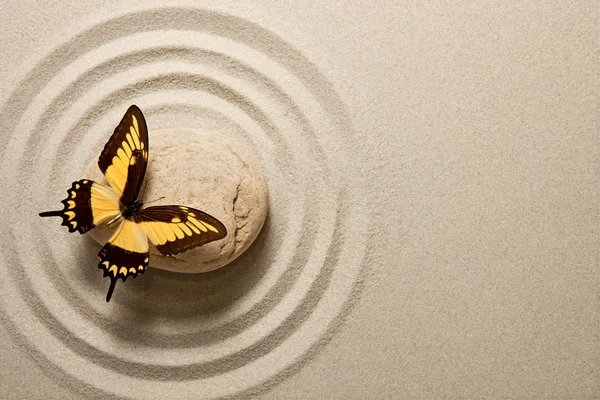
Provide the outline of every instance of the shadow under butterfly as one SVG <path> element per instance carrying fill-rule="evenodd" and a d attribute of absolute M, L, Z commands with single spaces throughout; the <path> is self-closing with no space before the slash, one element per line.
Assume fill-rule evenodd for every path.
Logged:
<path fill-rule="evenodd" d="M 111 283 L 107 294 L 106 301 L 110 300 L 118 279 L 126 280 L 129 276 L 136 277 L 147 269 L 149 262 L 149 240 L 162 255 L 170 256 L 226 237 L 227 231 L 224 225 L 214 217 L 200 210 L 180 205 L 156 206 L 143 208 L 143 202 L 138 197 L 146 171 L 148 159 L 148 135 L 146 121 L 141 111 L 135 104 L 128 108 L 121 121 L 104 147 L 98 161 L 99 168 L 107 179 L 109 186 L 85 179 L 74 182 L 68 191 L 68 197 L 61 201 L 64 209 L 39 213 L 41 217 L 62 217 L 61 225 L 65 226 L 72 232 L 86 233 L 97 225 L 108 221 L 108 225 L 116 224 L 117 228 L 115 232 L 98 254 L 100 259 L 98 267 L 104 271 L 104 277 L 110 277 Z"/>

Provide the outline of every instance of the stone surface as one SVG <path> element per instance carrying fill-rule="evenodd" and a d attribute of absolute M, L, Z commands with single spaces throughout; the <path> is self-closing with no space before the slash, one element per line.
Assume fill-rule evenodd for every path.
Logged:
<path fill-rule="evenodd" d="M 191 273 L 207 272 L 221 267 L 231 262 L 250 246 L 262 228 L 268 209 L 268 188 L 257 157 L 245 146 L 228 137 L 212 132 L 201 132 L 186 130 L 165 130 L 150 132 L 150 154 L 143 191 L 143 201 L 147 203 L 163 196 L 165 197 L 146 206 L 176 204 L 197 208 L 216 217 L 226 226 L 228 233 L 226 238 L 187 251 L 171 257 L 163 256 L 152 246 L 150 267 L 178 272 Z M 89 233 L 99 244 L 105 244 L 114 229 L 101 225 Z M 97 182 L 107 183 L 97 165 L 97 156 L 86 169 L 85 176 Z"/>

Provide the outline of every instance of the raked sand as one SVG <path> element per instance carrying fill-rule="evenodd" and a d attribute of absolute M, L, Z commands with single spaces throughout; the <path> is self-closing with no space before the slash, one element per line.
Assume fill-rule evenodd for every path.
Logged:
<path fill-rule="evenodd" d="M 599 247 L 598 7 L 592 2 L 464 1 L 460 2 L 358 1 L 331 2 L 69 1 L 58 2 L 6 0 L 0 14 L 0 136 L 1 212 L 0 261 L 0 357 L 0 399 L 78 399 L 82 398 L 323 400 L 388 399 L 595 399 L 599 389 Z M 232 254 L 250 244 L 238 258 L 215 271 L 192 275 L 151 268 L 142 276 L 118 285 L 109 305 L 103 300 L 109 283 L 97 268 L 99 245 L 90 235 L 69 234 L 56 220 L 38 218 L 38 212 L 56 207 L 73 181 L 83 178 L 128 105 L 140 105 L 148 121 L 152 152 L 153 134 L 169 129 L 196 133 L 191 142 L 210 132 L 240 145 L 253 157 L 268 190 L 268 212 L 258 235 L 240 243 L 228 242 Z M 188 198 L 225 218 L 234 201 L 194 195 Z M 242 177 L 244 168 L 224 156 L 228 176 Z M 213 192 L 232 195 L 233 181 Z M 189 181 L 183 172 L 174 179 Z"/>

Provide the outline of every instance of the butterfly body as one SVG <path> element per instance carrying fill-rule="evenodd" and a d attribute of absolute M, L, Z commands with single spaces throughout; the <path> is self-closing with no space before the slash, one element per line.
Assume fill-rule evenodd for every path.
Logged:
<path fill-rule="evenodd" d="M 143 206 L 143 202 L 140 200 L 135 200 L 134 202 L 128 205 L 126 205 L 122 211 L 122 214 L 124 218 L 129 218 L 133 217 L 138 214 L 138 212 Z"/>
<path fill-rule="evenodd" d="M 99 253 L 99 262 L 98 267 L 104 271 L 104 276 L 112 278 L 106 301 L 110 301 L 116 282 L 119 278 L 124 281 L 130 276 L 135 277 L 146 270 L 149 264 L 149 240 L 163 255 L 170 256 L 210 242 L 224 238 L 228 234 L 225 226 L 217 219 L 202 211 L 185 206 L 174 205 L 143 208 L 144 203 L 138 197 L 145 174 L 148 160 L 148 137 L 145 119 L 140 109 L 133 104 L 127 111 L 104 148 L 99 158 L 98 165 L 110 185 L 102 184 L 85 179 L 74 182 L 68 191 L 68 197 L 62 201 L 63 210 L 43 212 L 39 216 L 46 217 L 57 216 L 63 218 L 62 225 L 67 227 L 69 231 L 84 234 L 99 224 L 116 225 L 115 232 Z"/>

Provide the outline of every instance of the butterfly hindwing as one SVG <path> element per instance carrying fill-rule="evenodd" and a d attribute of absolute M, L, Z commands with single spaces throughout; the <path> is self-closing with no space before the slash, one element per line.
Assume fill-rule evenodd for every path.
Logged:
<path fill-rule="evenodd" d="M 172 205 L 150 207 L 141 210 L 134 218 L 149 239 L 163 255 L 173 255 L 210 242 L 224 238 L 228 234 L 225 226 L 218 220 L 210 215 L 199 210 L 183 206 Z"/>
<path fill-rule="evenodd" d="M 111 277 L 111 285 L 106 300 L 109 301 L 112 295 L 116 282 L 119 278 L 124 281 L 130 276 L 135 277 L 146 270 L 149 262 L 148 239 L 146 235 L 137 223 L 128 219 L 123 219 L 116 231 L 98 254 L 100 259 L 98 267 L 104 271 L 104 276 Z"/>
<path fill-rule="evenodd" d="M 104 148 L 98 160 L 98 165 L 110 185 L 119 196 L 122 204 L 127 205 L 136 199 L 142 184 L 148 161 L 148 133 L 145 119 L 140 109 L 133 104 L 127 111 Z M 132 170 L 132 158 L 137 165 Z"/>
<path fill-rule="evenodd" d="M 89 180 L 80 180 L 73 183 L 71 187 L 68 191 L 68 197 L 60 202 L 63 204 L 63 210 L 57 211 L 43 212 L 38 215 L 43 217 L 50 216 L 60 216 L 63 220 L 61 224 L 69 229 L 69 232 L 78 232 L 82 234 L 87 232 L 103 221 L 116 217 L 120 212 L 119 199 L 115 192 L 109 187 Z"/>

